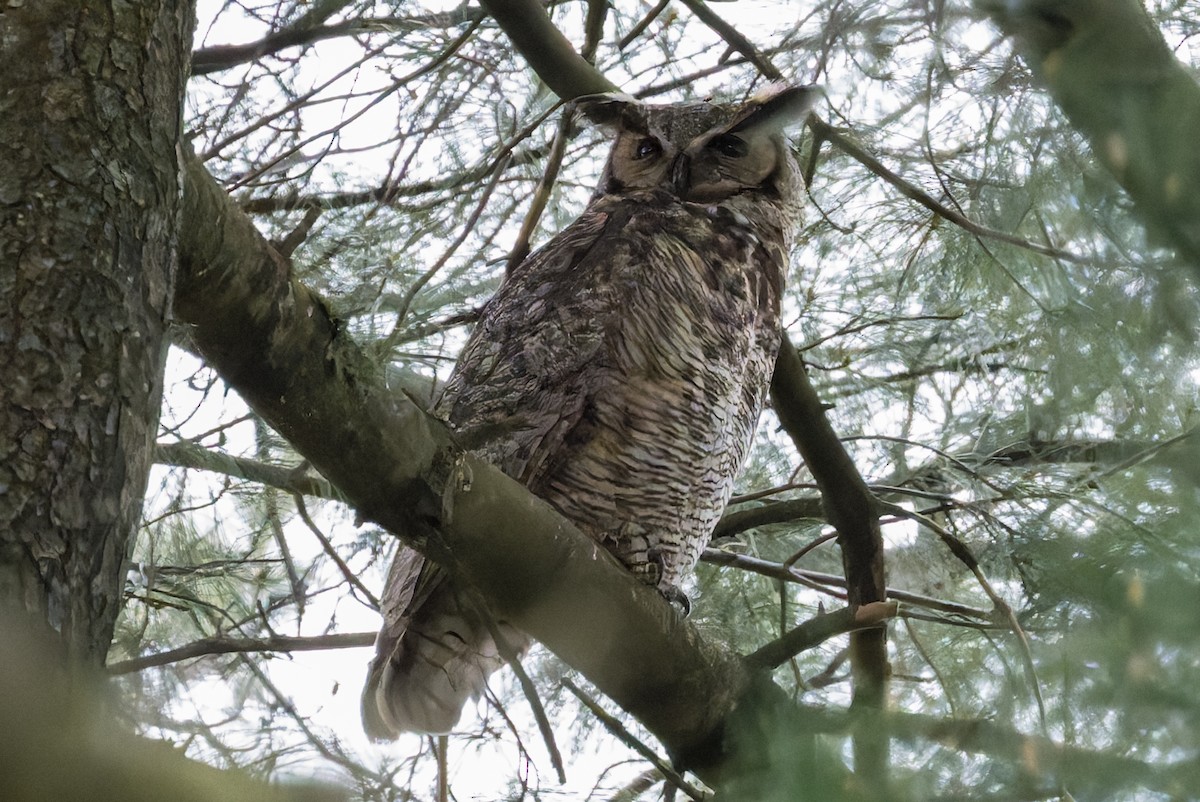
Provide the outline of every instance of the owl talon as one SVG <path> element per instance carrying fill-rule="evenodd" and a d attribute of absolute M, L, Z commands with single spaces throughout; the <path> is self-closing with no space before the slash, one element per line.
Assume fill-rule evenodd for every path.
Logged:
<path fill-rule="evenodd" d="M 668 585 L 658 589 L 663 598 L 679 611 L 684 619 L 690 615 L 691 607 L 690 598 L 677 586 L 673 585 Z"/>
<path fill-rule="evenodd" d="M 707 543 L 749 447 L 779 344 L 780 296 L 788 270 L 791 233 L 798 229 L 804 197 L 802 176 L 784 132 L 800 124 L 821 93 L 813 87 L 776 86 L 742 103 L 642 104 L 625 94 L 596 95 L 580 103 L 586 115 L 614 130 L 616 140 L 595 193 L 581 216 L 505 275 L 494 296 L 479 310 L 479 320 L 431 412 L 451 426 L 457 443 L 519 481 L 621 560 L 639 582 L 654 589 L 686 618 L 692 602 L 676 583 L 686 582 L 700 547 Z M 504 662 L 491 624 L 458 597 L 452 579 L 407 547 L 392 562 L 383 599 L 384 620 L 363 698 L 364 727 L 371 738 L 394 738 L 402 731 L 440 733 L 452 729 L 468 699 L 481 695 L 488 676 Z M 523 647 L 529 638 L 514 630 L 508 640 Z M 458 482 L 464 489 L 471 474 L 462 462 Z M 666 624 L 679 621 L 656 608 Z"/>
<path fill-rule="evenodd" d="M 666 557 L 658 547 L 650 547 L 647 552 L 647 560 L 652 569 L 653 583 L 665 600 L 678 610 L 685 618 L 690 614 L 691 604 L 689 597 L 677 586 L 673 584 L 663 584 L 662 580 L 666 572 Z"/>

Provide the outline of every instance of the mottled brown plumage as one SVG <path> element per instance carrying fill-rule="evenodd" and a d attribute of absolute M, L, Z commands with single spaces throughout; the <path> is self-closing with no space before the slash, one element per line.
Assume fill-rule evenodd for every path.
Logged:
<path fill-rule="evenodd" d="M 680 587 L 696 562 L 732 492 L 734 480 L 748 449 L 779 344 L 779 307 L 790 241 L 801 203 L 800 179 L 782 132 L 803 119 L 817 93 L 809 88 L 776 88 L 743 104 L 642 105 L 625 96 L 602 96 L 580 104 L 591 119 L 616 129 L 616 140 L 595 196 L 578 219 L 513 270 L 487 305 L 434 411 L 470 442 L 472 431 L 484 434 L 478 453 L 521 482 L 615 554 L 637 576 L 686 606 Z M 454 725 L 467 698 L 480 694 L 487 675 L 502 663 L 488 627 L 470 614 L 440 570 L 403 547 L 390 571 L 383 612 L 385 621 L 363 699 L 364 725 L 372 737 L 393 737 L 400 731 L 444 732 Z M 526 637 L 506 626 L 502 634 L 519 650 L 527 644 Z"/>

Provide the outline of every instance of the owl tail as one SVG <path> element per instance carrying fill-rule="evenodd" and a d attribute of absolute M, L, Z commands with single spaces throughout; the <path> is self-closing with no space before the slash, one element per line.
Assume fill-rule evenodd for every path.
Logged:
<path fill-rule="evenodd" d="M 382 601 L 384 624 L 376 640 L 376 654 L 371 663 L 362 698 L 362 718 L 365 733 L 374 740 L 390 740 L 405 732 L 440 734 L 449 732 L 458 720 L 467 701 L 481 696 L 488 676 L 505 663 L 486 621 L 465 608 L 444 572 L 412 550 L 402 547 L 392 565 Z M 518 653 L 528 646 L 528 638 L 502 622 L 494 625 L 497 631 Z"/>

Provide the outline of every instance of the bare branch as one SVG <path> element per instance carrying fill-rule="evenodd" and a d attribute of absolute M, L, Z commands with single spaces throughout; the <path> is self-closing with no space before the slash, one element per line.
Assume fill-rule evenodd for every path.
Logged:
<path fill-rule="evenodd" d="M 681 0 L 684 4 L 700 19 L 729 44 L 731 48 L 742 55 L 764 75 L 772 80 L 783 80 L 783 74 L 738 31 L 709 8 L 703 0 Z"/>
<path fill-rule="evenodd" d="M 340 496 L 330 484 L 322 478 L 297 471 L 295 467 L 290 468 L 232 456 L 216 450 L 185 442 L 155 445 L 155 461 L 161 464 L 184 468 L 207 470 L 242 479 L 257 482 L 279 489 L 327 499 L 340 500 Z"/>
<path fill-rule="evenodd" d="M 308 513 L 304 498 L 301 494 L 295 493 L 293 497 L 297 512 L 308 529 L 319 541 L 325 554 L 333 561 L 344 578 L 354 591 L 362 595 L 362 601 L 376 611 L 380 609 L 379 598 L 368 589 L 339 554 L 329 539 L 320 529 Z"/>
<path fill-rule="evenodd" d="M 799 520 L 825 520 L 824 510 L 820 498 L 803 498 L 763 504 L 749 509 L 725 512 L 713 532 L 712 539 L 728 538 L 746 530 L 762 526 Z"/>
<path fill-rule="evenodd" d="M 656 754 L 654 750 L 637 738 L 615 717 L 607 713 L 600 705 L 568 678 L 564 678 L 561 683 L 592 712 L 608 731 L 651 763 L 667 782 L 682 790 L 692 799 L 698 801 L 712 799 L 712 794 L 697 788 L 682 777 L 671 765 Z"/>
<path fill-rule="evenodd" d="M 192 53 L 191 71 L 193 75 L 203 75 L 228 69 L 241 64 L 248 63 L 292 47 L 302 47 L 333 38 L 359 36 L 363 34 L 405 32 L 435 27 L 446 28 L 477 21 L 483 12 L 466 4 L 450 11 L 434 14 L 403 17 L 381 17 L 349 20 L 329 25 L 320 24 L 348 4 L 348 0 L 335 0 L 331 3 L 318 4 L 294 23 L 255 42 L 241 45 L 218 45 L 201 48 Z"/>
<path fill-rule="evenodd" d="M 846 578 L 837 575 L 798 568 L 720 549 L 706 548 L 701 559 L 708 564 L 728 566 L 773 578 L 804 585 L 843 599 L 846 594 L 833 592 L 830 588 L 846 588 Z M 885 592 L 888 599 L 902 602 L 907 605 L 922 607 L 948 615 L 992 623 L 995 619 L 993 612 L 955 602 L 914 593 L 898 588 L 888 587 Z"/>
<path fill-rule="evenodd" d="M 837 531 L 847 582 L 848 600 L 851 608 L 886 599 L 883 541 L 879 523 L 879 504 L 825 416 L 825 410 L 809 380 L 802 361 L 787 336 L 782 343 L 771 384 L 771 397 L 776 413 L 818 484 L 830 522 Z M 853 705 L 859 708 L 881 709 L 886 703 L 888 670 L 885 629 L 860 630 L 851 635 L 851 662 L 855 680 Z M 886 782 L 887 744 L 875 733 L 862 731 L 856 739 L 856 765 L 876 782 Z"/>
<path fill-rule="evenodd" d="M 542 5 L 535 0 L 481 0 L 481 4 L 502 28 L 517 49 L 537 74 L 557 96 L 567 100 L 586 95 L 617 91 L 617 87 L 585 60 L 553 24 Z"/>
<path fill-rule="evenodd" d="M 899 610 L 898 601 L 869 603 L 855 608 L 847 607 L 840 610 L 815 616 L 794 628 L 778 639 L 761 647 L 744 658 L 748 665 L 757 669 L 773 669 L 800 653 L 816 646 L 834 636 L 872 627 L 876 627 L 888 619 L 896 616 Z"/>
<path fill-rule="evenodd" d="M 251 639 L 225 636 L 213 636 L 173 649 L 113 663 L 105 668 L 110 675 L 126 674 L 206 656 L 235 653 L 314 651 L 366 647 L 374 643 L 376 632 L 340 633 L 306 637 L 272 635 L 268 637 Z"/>

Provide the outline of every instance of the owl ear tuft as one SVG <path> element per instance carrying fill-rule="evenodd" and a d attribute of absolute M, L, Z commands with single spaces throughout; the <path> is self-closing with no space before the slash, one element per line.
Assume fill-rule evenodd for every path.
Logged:
<path fill-rule="evenodd" d="M 734 133 L 752 128 L 774 132 L 781 132 L 801 125 L 824 92 L 816 85 L 798 86 L 776 83 L 751 98 L 745 112 L 728 127 L 727 132 Z"/>
<path fill-rule="evenodd" d="M 611 92 L 582 96 L 573 101 L 578 109 L 595 124 L 616 129 L 629 127 L 629 120 L 641 118 L 633 111 L 641 105 L 634 97 L 622 92 Z"/>

